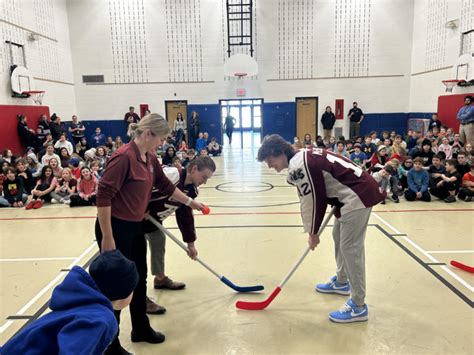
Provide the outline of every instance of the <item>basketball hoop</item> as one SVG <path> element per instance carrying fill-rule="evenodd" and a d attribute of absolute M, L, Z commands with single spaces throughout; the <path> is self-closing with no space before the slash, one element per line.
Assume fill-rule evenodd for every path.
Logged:
<path fill-rule="evenodd" d="M 442 82 L 446 87 L 445 93 L 446 92 L 452 92 L 454 87 L 464 80 L 458 80 L 454 79 L 452 80 L 443 80 Z"/>
<path fill-rule="evenodd" d="M 234 73 L 234 76 L 238 78 L 239 80 L 248 75 L 247 73 L 243 72 L 236 72 L 238 73 Z"/>
<path fill-rule="evenodd" d="M 31 97 L 34 102 L 38 105 L 42 105 L 42 102 L 45 91 L 40 91 L 36 90 L 38 91 L 25 91 L 21 93 L 29 96 L 27 97 Z"/>

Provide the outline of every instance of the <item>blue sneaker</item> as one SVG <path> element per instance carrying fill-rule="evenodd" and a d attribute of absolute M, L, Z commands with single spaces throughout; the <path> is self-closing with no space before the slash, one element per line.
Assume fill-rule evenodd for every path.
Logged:
<path fill-rule="evenodd" d="M 364 321 L 368 321 L 368 309 L 367 304 L 361 307 L 355 306 L 357 305 L 350 299 L 337 311 L 331 312 L 329 315 L 329 319 L 334 322 L 339 323 L 347 323 Z"/>
<path fill-rule="evenodd" d="M 333 276 L 328 283 L 322 284 L 317 284 L 315 289 L 319 292 L 324 293 L 330 293 L 344 295 L 350 295 L 350 287 L 349 283 L 341 284 L 336 281 L 338 277 L 334 276 Z"/>

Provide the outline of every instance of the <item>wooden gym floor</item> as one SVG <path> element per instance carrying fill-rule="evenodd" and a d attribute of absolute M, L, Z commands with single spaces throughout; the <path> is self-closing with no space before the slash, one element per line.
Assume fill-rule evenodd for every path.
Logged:
<path fill-rule="evenodd" d="M 238 285 L 264 284 L 265 291 L 255 294 L 237 294 L 220 282 L 199 264 L 191 261 L 171 240 L 167 241 L 167 274 L 175 280 L 186 282 L 187 288 L 182 291 L 158 291 L 153 289 L 150 275 L 148 284 L 149 294 L 168 310 L 165 315 L 150 316 L 152 325 L 167 335 L 166 343 L 158 345 L 130 343 L 130 325 L 128 311 L 124 312 L 121 331 L 122 345 L 137 354 L 252 354 L 389 353 L 473 354 L 474 316 L 473 309 L 474 275 L 453 268 L 448 264 L 452 258 L 474 266 L 473 203 L 460 202 L 448 204 L 436 200 L 430 203 L 415 202 L 409 203 L 402 199 L 400 204 L 388 202 L 373 209 L 366 241 L 368 322 L 342 325 L 331 323 L 327 317 L 328 313 L 339 308 L 347 298 L 341 296 L 317 294 L 314 290 L 315 284 L 326 280 L 334 274 L 335 266 L 331 227 L 327 227 L 316 250 L 309 255 L 280 294 L 266 310 L 253 312 L 237 310 L 234 305 L 237 300 L 263 300 L 283 278 L 306 247 L 306 236 L 303 232 L 296 190 L 285 183 L 285 174 L 277 174 L 255 160 L 256 148 L 226 149 L 224 156 L 216 158 L 218 169 L 214 177 L 200 189 L 200 200 L 211 206 L 211 215 L 196 214 L 199 257 Z M 94 208 L 70 208 L 53 204 L 38 210 L 0 209 L 0 274 L 1 280 L 0 345 L 28 322 L 47 311 L 47 302 L 53 289 L 73 265 L 87 266 L 98 250 L 94 240 L 93 227 L 96 212 Z M 170 216 L 165 225 L 171 232 L 180 237 L 174 218 Z"/>

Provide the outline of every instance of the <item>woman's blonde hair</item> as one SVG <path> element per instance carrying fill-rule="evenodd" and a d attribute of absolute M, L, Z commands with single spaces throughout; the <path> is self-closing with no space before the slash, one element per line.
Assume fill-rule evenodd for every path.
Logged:
<path fill-rule="evenodd" d="M 155 136 L 161 137 L 165 137 L 171 132 L 170 128 L 165 118 L 160 115 L 155 113 L 152 113 L 145 116 L 137 123 L 131 123 L 128 128 L 128 136 L 133 139 L 142 135 L 144 131 L 148 129 Z"/>

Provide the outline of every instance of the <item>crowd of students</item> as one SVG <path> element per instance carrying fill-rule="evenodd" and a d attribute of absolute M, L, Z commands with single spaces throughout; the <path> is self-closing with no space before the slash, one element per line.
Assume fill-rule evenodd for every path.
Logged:
<path fill-rule="evenodd" d="M 14 156 L 9 148 L 0 153 L 0 207 L 24 207 L 28 209 L 39 209 L 46 203 L 62 203 L 72 207 L 95 205 L 98 183 L 104 171 L 108 160 L 112 153 L 125 144 L 121 137 L 106 137 L 98 126 L 89 140 L 85 137 L 85 127 L 74 114 L 72 122 L 66 131 L 59 116 L 54 114 L 48 119 L 45 114 L 40 117 L 38 127 L 34 130 L 28 127 L 27 116 L 18 115 L 18 134 L 23 145 L 27 147 L 26 154 Z M 207 132 L 200 132 L 192 149 L 186 143 L 186 136 L 183 132 L 174 130 L 169 136 L 166 142 L 157 152 L 165 166 L 185 167 L 198 156 L 206 155 L 217 156 L 221 154 L 222 148 L 213 136 L 210 140 Z"/>
<path fill-rule="evenodd" d="M 429 202 L 433 196 L 448 203 L 454 202 L 458 199 L 465 201 L 471 201 L 474 195 L 474 168 L 472 162 L 472 145 L 468 141 L 465 145 L 460 141 L 460 137 L 450 128 L 443 126 L 435 113 L 430 122 L 430 127 L 425 134 L 419 131 L 409 130 L 407 136 L 403 137 L 395 132 L 383 131 L 379 137 L 375 131 L 364 137 L 360 136 L 352 140 L 347 140 L 342 136 L 337 140 L 332 136 L 326 140 L 319 135 L 314 142 L 308 133 L 301 142 L 298 137 L 294 138 L 293 146 L 297 149 L 315 147 L 327 149 L 347 158 L 363 169 L 368 171 L 379 184 L 381 190 L 386 191 L 394 202 L 398 204 L 400 196 L 404 196 L 407 201 L 419 200 Z"/>

